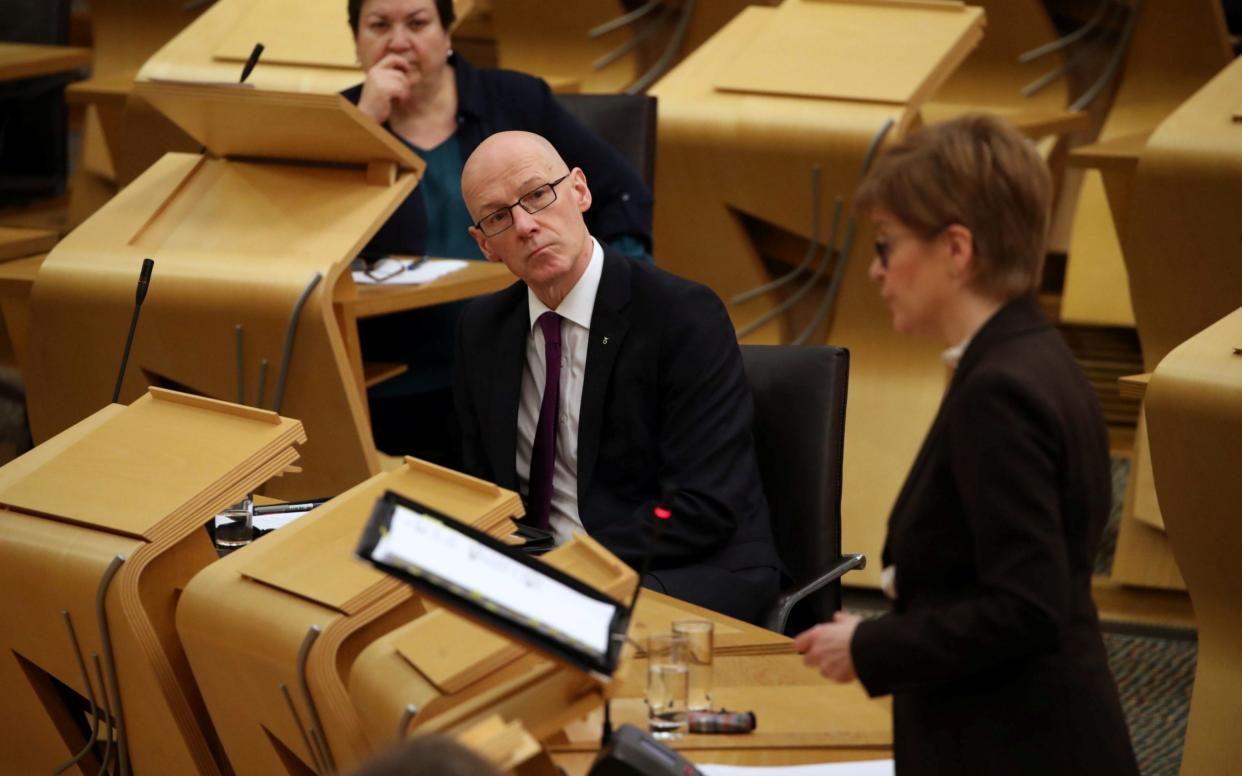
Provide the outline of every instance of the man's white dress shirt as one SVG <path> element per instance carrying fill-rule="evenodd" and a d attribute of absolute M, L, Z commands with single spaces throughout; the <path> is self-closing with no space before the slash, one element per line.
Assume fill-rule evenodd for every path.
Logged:
<path fill-rule="evenodd" d="M 584 528 L 579 514 L 577 493 L 578 429 L 592 315 L 603 267 L 603 249 L 592 237 L 592 254 L 584 274 L 554 312 L 561 316 L 562 363 L 560 376 L 559 415 L 556 426 L 556 450 L 549 522 L 558 547 Z M 542 329 L 535 325 L 541 315 L 549 309 L 528 288 L 529 323 L 525 364 L 523 371 L 517 426 L 516 470 L 523 493 L 529 495 L 529 476 L 532 450 L 546 378 L 545 345 Z"/>

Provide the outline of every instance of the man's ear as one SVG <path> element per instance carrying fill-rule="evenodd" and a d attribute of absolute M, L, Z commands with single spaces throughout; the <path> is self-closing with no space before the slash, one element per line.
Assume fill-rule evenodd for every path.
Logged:
<path fill-rule="evenodd" d="M 492 251 L 488 245 L 487 238 L 476 226 L 470 226 L 467 231 L 474 240 L 486 259 L 490 262 L 500 262 L 499 256 Z"/>
<path fill-rule="evenodd" d="M 966 226 L 959 224 L 951 224 L 942 232 L 942 237 L 946 242 L 948 249 L 951 275 L 968 280 L 976 270 L 977 266 L 974 248 L 973 234 Z"/>
<path fill-rule="evenodd" d="M 575 194 L 579 212 L 586 212 L 590 207 L 592 203 L 592 195 L 588 186 L 584 171 L 580 167 L 575 167 L 571 172 L 570 182 Z"/>

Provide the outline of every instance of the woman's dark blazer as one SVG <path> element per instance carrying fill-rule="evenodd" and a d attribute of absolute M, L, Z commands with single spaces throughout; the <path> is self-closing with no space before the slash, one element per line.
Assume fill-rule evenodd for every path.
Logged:
<path fill-rule="evenodd" d="M 898 774 L 1137 774 L 1137 769 L 1090 593 L 1093 564 L 1110 508 L 1111 483 L 1107 436 L 1098 401 L 1069 350 L 1030 295 L 1007 303 L 975 335 L 962 357 L 940 409 L 891 513 L 883 561 L 895 567 L 897 596 L 891 613 L 857 627 L 850 649 L 859 678 L 872 696 L 893 693 L 895 756 Z"/>
<path fill-rule="evenodd" d="M 627 236 L 638 240 L 649 254 L 651 250 L 652 212 L 652 192 L 622 155 L 588 129 L 559 104 L 544 80 L 513 71 L 496 69 L 477 69 L 456 53 L 450 59 L 457 84 L 458 107 L 456 136 L 463 163 L 490 134 L 514 129 L 536 133 L 550 141 L 570 167 L 581 167 L 587 175 L 594 202 L 585 217 L 590 234 L 607 243 Z M 427 228 L 422 189 L 416 187 L 370 241 L 366 250 L 371 253 L 422 255 Z M 360 100 L 362 85 L 357 85 L 341 93 L 355 105 Z"/>

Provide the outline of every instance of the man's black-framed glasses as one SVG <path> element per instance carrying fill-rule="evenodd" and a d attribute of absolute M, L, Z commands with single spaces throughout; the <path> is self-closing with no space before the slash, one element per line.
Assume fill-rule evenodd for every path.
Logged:
<path fill-rule="evenodd" d="M 483 217 L 475 225 L 486 237 L 494 237 L 511 227 L 514 223 L 512 209 L 519 206 L 527 213 L 532 215 L 552 205 L 557 199 L 555 187 L 569 177 L 571 173 L 565 175 L 553 181 L 544 184 L 524 194 L 513 204 L 499 209 Z"/>

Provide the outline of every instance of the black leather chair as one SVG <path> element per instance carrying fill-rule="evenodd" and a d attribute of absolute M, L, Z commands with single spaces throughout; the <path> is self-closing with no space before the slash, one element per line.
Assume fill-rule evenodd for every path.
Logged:
<path fill-rule="evenodd" d="M 849 570 L 866 566 L 863 554 L 842 556 L 840 538 L 843 446 L 850 352 L 842 348 L 822 346 L 750 346 L 740 347 L 755 406 L 754 431 L 756 455 L 769 508 L 777 551 L 793 580 L 766 615 L 762 624 L 773 631 L 792 633 L 830 619 L 841 606 L 840 577 Z"/>
<path fill-rule="evenodd" d="M 657 113 L 657 98 L 649 95 L 603 94 L 557 94 L 556 98 L 566 110 L 620 152 L 638 172 L 648 187 L 653 187 L 655 167 Z"/>

